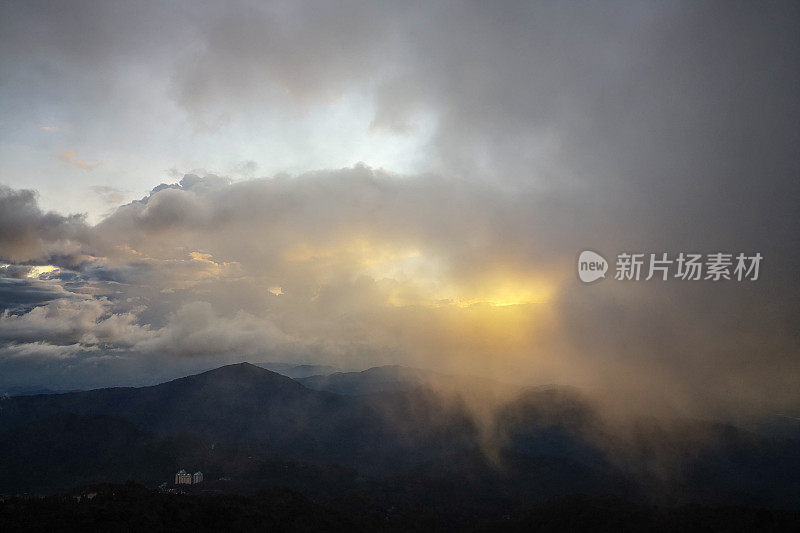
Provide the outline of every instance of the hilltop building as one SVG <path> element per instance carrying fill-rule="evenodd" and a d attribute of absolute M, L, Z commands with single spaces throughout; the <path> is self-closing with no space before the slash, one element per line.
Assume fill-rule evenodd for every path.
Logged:
<path fill-rule="evenodd" d="M 204 476 L 202 472 L 198 471 L 193 474 L 188 473 L 183 469 L 175 474 L 175 485 L 184 484 L 197 484 L 203 482 Z"/>

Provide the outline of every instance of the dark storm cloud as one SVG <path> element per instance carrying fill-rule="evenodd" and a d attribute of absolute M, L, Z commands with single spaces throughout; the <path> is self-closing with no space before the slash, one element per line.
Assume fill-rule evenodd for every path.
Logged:
<path fill-rule="evenodd" d="M 16 265 L 9 264 L 0 267 L 0 278 L 21 279 L 26 278 L 31 271 L 31 267 L 24 265 Z"/>
<path fill-rule="evenodd" d="M 56 285 L 42 283 L 32 279 L 21 279 L 2 276 L 3 272 L 10 268 L 0 269 L 0 313 L 8 310 L 12 312 L 28 311 L 35 306 L 44 304 L 51 300 L 73 296 Z"/>
<path fill-rule="evenodd" d="M 52 212 L 44 213 L 38 208 L 35 191 L 25 190 L 13 190 L 0 184 L 0 261 L 19 263 L 30 262 L 46 263 L 52 256 L 78 254 L 81 250 L 81 241 L 86 239 L 84 218 L 80 215 L 63 216 Z"/>
<path fill-rule="evenodd" d="M 768 4 L 607 2 L 598 4 L 509 2 L 462 2 L 408 5 L 368 2 L 292 2 L 255 5 L 248 2 L 193 3 L 190 9 L 155 4 L 136 8 L 124 3 L 75 2 L 50 4 L 7 3 L 5 59 L 20 64 L 18 54 L 62 66 L 60 76 L 122 94 L 135 89 L 108 72 L 113 61 L 145 68 L 169 87 L 167 94 L 196 122 L 215 122 L 220 115 L 232 120 L 259 110 L 326 103 L 354 91 L 365 92 L 375 105 L 373 127 L 405 132 L 421 112 L 431 114 L 436 124 L 431 149 L 442 173 L 549 192 L 561 198 L 584 194 L 648 236 L 683 241 L 700 226 L 715 244 L 727 237 L 761 239 L 763 227 L 796 240 L 797 224 L 786 224 L 797 189 L 798 70 L 796 66 L 798 6 L 792 2 Z"/>
<path fill-rule="evenodd" d="M 797 3 L 773 3 L 768 9 L 754 4 L 692 3 L 660 4 L 650 3 L 552 4 L 523 2 L 447 3 L 398 8 L 395 4 L 307 2 L 254 5 L 248 3 L 196 4 L 183 15 L 176 9 L 76 2 L 58 9 L 26 3 L 7 7 L 15 28 L 40 27 L 38 39 L 17 29 L 6 33 L 8 55 L 13 49 L 34 50 L 52 62 L 51 54 L 73 74 L 100 84 L 107 61 L 145 62 L 171 85 L 170 96 L 198 122 L 215 122 L 222 114 L 232 120 L 257 110 L 324 103 L 355 90 L 371 93 L 376 108 L 373 127 L 405 132 L 421 112 L 431 114 L 437 123 L 431 146 L 443 174 L 543 192 L 577 212 L 586 198 L 606 216 L 594 233 L 614 232 L 621 226 L 638 228 L 638 241 L 683 246 L 763 245 L 765 239 L 797 244 L 798 229 L 792 199 L 798 196 L 798 67 Z M 149 61 L 154 46 L 168 50 L 167 61 Z M 166 24 L 179 30 L 161 32 Z"/>
<path fill-rule="evenodd" d="M 150 264 L 142 262 L 133 262 L 127 263 L 117 266 L 111 266 L 104 262 L 95 260 L 85 262 L 78 267 L 79 272 L 72 275 L 68 273 L 61 274 L 62 278 L 71 281 L 77 281 L 88 282 L 92 281 L 109 282 L 129 284 L 134 283 L 141 282 L 146 276 L 152 272 L 153 268 Z"/>

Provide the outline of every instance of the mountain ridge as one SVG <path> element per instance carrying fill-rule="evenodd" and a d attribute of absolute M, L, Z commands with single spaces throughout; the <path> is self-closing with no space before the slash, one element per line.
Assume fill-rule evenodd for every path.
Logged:
<path fill-rule="evenodd" d="M 642 490 L 688 501 L 753 502 L 766 506 L 791 505 L 793 494 L 800 494 L 800 455 L 796 441 L 762 439 L 728 426 L 705 423 L 680 424 L 662 420 L 640 420 L 619 434 L 605 424 L 596 406 L 570 387 L 522 387 L 509 396 L 482 396 L 471 389 L 459 395 L 439 387 L 420 387 L 358 395 L 345 395 L 310 389 L 292 379 L 250 363 L 237 363 L 146 387 L 119 387 L 63 394 L 0 399 L 0 440 L 12 449 L 23 449 L 36 430 L 46 434 L 48 417 L 56 417 L 67 441 L 81 443 L 80 427 L 92 428 L 98 439 L 107 439 L 107 427 L 134 427 L 159 440 L 185 436 L 214 445 L 235 446 L 265 456 L 347 467 L 368 475 L 384 477 L 416 472 L 407 482 L 439 484 L 442 479 L 457 490 L 459 476 L 478 476 L 480 487 L 502 480 L 490 468 L 509 469 L 516 483 L 566 488 L 569 476 L 577 477 L 572 485 L 616 490 L 620 486 L 638 486 Z M 398 368 L 388 367 L 357 375 L 397 374 Z M 765 472 L 780 483 L 772 487 L 759 481 Z M 107 452 L 126 462 L 124 447 Z M 463 460 L 477 454 L 485 454 L 489 461 Z M 102 442 L 86 442 L 102 450 Z M 504 459 L 524 456 L 533 460 Z M 469 378 L 459 384 L 475 384 Z"/>

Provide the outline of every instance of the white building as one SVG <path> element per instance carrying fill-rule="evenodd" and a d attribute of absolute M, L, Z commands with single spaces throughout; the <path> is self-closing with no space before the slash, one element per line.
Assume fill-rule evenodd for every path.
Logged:
<path fill-rule="evenodd" d="M 175 476 L 175 484 L 192 484 L 192 475 L 187 473 L 185 470 L 180 470 Z"/>
<path fill-rule="evenodd" d="M 175 474 L 175 485 L 184 484 L 195 484 L 203 482 L 204 477 L 202 472 L 198 471 L 193 474 L 188 473 L 183 469 Z"/>

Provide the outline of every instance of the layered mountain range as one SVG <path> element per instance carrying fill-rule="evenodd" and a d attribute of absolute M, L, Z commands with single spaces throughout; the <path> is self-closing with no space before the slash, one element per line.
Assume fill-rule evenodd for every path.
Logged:
<path fill-rule="evenodd" d="M 5 452 L 0 467 L 0 493 L 47 493 L 85 483 L 135 481 L 156 487 L 181 467 L 206 472 L 206 490 L 249 492 L 279 484 L 323 500 L 363 493 L 388 505 L 457 505 L 497 513 L 510 506 L 564 494 L 613 494 L 637 500 L 671 503 L 736 504 L 783 508 L 800 508 L 800 442 L 791 439 L 769 438 L 728 425 L 692 420 L 637 419 L 620 428 L 609 423 L 597 407 L 577 390 L 563 387 L 520 388 L 479 378 L 446 376 L 403 367 L 383 367 L 356 373 L 336 373 L 295 379 L 243 362 L 149 387 L 108 389 L 4 398 L 0 403 L 0 448 Z"/>

